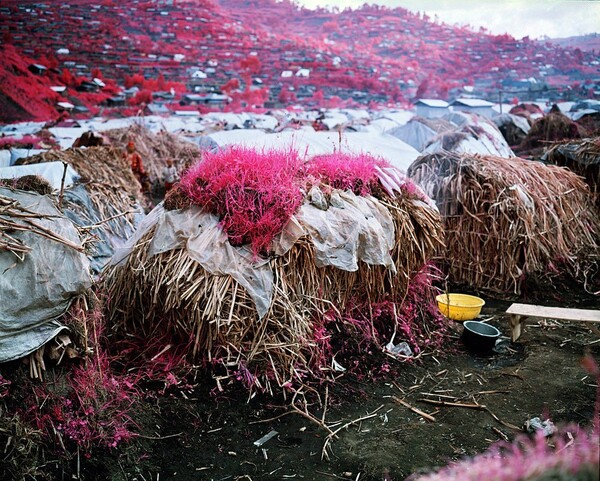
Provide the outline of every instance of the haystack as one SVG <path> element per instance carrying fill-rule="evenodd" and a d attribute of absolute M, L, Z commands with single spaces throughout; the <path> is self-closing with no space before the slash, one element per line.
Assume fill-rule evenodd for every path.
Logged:
<path fill-rule="evenodd" d="M 549 144 L 547 143 L 570 139 L 579 139 L 587 135 L 587 131 L 575 122 L 570 119 L 559 111 L 553 111 L 544 117 L 537 120 L 533 123 L 527 135 L 521 144 L 514 150 L 520 154 L 527 153 L 533 155 L 541 154 L 541 150 Z"/>
<path fill-rule="evenodd" d="M 597 196 L 597 200 L 600 201 L 600 137 L 588 138 L 577 141 L 569 141 L 552 144 L 544 155 L 543 160 L 553 164 L 566 167 L 581 176 L 584 177 L 592 192 Z"/>
<path fill-rule="evenodd" d="M 176 167 L 181 170 L 194 163 L 200 156 L 201 149 L 191 142 L 183 141 L 181 137 L 164 130 L 154 133 L 141 124 L 134 124 L 127 128 L 116 129 L 103 132 L 104 137 L 108 139 L 111 145 L 121 152 L 125 150 L 127 143 L 132 140 L 135 144 L 136 149 L 142 157 L 144 167 L 152 181 L 162 178 L 162 172 L 168 159 L 172 159 Z"/>
<path fill-rule="evenodd" d="M 381 301 L 395 302 L 400 309 L 410 281 L 442 246 L 440 215 L 418 188 L 395 169 L 371 158 L 342 156 L 336 159 L 318 158 L 306 167 L 294 152 L 259 152 L 236 148 L 208 156 L 188 173 L 174 195 L 178 201 L 166 203 L 179 208 L 169 211 L 160 205 L 149 215 L 128 246 L 105 272 L 106 287 L 111 304 L 109 319 L 115 332 L 127 335 L 133 333 L 149 338 L 167 338 L 167 343 L 190 343 L 190 358 L 218 367 L 212 374 L 241 379 L 252 388 L 271 389 L 272 382 L 279 386 L 296 385 L 309 378 L 326 376 L 332 364 L 331 337 L 340 330 L 334 325 L 352 305 L 360 305 L 365 316 Z M 400 324 L 399 316 L 391 320 L 390 333 Z M 372 324 L 367 330 L 371 336 L 375 330 Z"/>
<path fill-rule="evenodd" d="M 80 182 L 84 184 L 93 205 L 101 220 L 114 219 L 104 225 L 112 234 L 122 238 L 134 231 L 136 213 L 140 210 L 139 206 L 144 203 L 140 185 L 120 151 L 109 147 L 93 147 L 89 148 L 73 148 L 62 151 L 53 150 L 20 160 L 23 165 L 60 161 L 70 164 L 81 177 Z"/>
<path fill-rule="evenodd" d="M 0 287 L 0 363 L 29 356 L 68 328 L 62 322 L 63 315 L 75 300 L 86 292 L 91 285 L 88 260 L 85 254 L 84 241 L 76 227 L 58 210 L 51 196 L 0 187 Z M 43 364 L 42 353 L 30 359 L 31 374 L 35 377 L 42 377 Z"/>
<path fill-rule="evenodd" d="M 579 177 L 566 169 L 516 158 L 507 159 L 498 157 L 448 153 L 437 153 L 419 158 L 409 169 L 409 176 L 434 199 L 444 219 L 447 245 L 446 256 L 450 277 L 453 282 L 466 283 L 475 288 L 505 293 L 509 292 L 520 293 L 523 282 L 530 276 L 555 273 L 559 270 L 575 275 L 581 272 L 581 267 L 597 259 L 600 229 L 600 217 L 588 187 Z"/>

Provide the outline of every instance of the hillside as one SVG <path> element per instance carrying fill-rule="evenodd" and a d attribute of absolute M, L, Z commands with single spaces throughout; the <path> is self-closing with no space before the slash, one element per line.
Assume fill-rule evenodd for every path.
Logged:
<path fill-rule="evenodd" d="M 579 36 L 575 36 L 562 38 L 550 39 L 548 41 L 563 48 L 579 49 L 583 51 L 591 51 L 600 52 L 600 34 L 594 33 L 596 34 L 590 34 Z"/>
<path fill-rule="evenodd" d="M 406 10 L 371 6 L 335 13 L 323 10 L 312 11 L 300 8 L 288 0 L 177 0 L 116 2 L 112 0 L 37 3 L 32 1 L 5 0 L 0 8 L 0 33 L 16 68 L 2 62 L 0 94 L 1 121 L 7 122 L 31 118 L 57 118 L 56 92 L 50 90 L 46 99 L 39 90 L 53 86 L 68 86 L 63 95 L 82 112 L 112 114 L 137 112 L 148 103 L 167 108 L 231 109 L 298 104 L 310 107 L 360 104 L 369 105 L 410 102 L 415 96 L 447 98 L 469 84 L 479 96 L 496 99 L 499 88 L 508 93 L 542 89 L 559 97 L 571 84 L 591 82 L 598 74 L 593 53 L 541 43 L 445 25 Z M 35 76 L 21 67 L 34 61 L 51 69 Z"/>

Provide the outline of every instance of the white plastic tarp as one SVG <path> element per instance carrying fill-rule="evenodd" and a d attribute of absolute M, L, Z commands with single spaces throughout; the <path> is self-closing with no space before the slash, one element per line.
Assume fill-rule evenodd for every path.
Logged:
<path fill-rule="evenodd" d="M 39 175 L 49 182 L 53 189 L 58 190 L 61 188 L 61 182 L 64 171 L 64 164 L 58 160 L 53 162 L 45 162 L 37 164 L 31 164 L 0 168 L 0 178 L 7 179 L 12 179 L 21 177 L 27 175 Z M 78 173 L 68 164 L 64 186 L 67 188 L 75 183 L 79 177 Z"/>
<path fill-rule="evenodd" d="M 458 153 L 465 153 L 487 155 L 493 155 L 506 158 L 510 158 L 515 156 L 512 150 L 497 127 L 491 120 L 473 113 L 463 112 L 453 112 L 442 117 L 458 126 L 457 130 L 453 132 L 446 132 L 433 139 L 423 152 L 425 154 L 439 152 L 445 150 L 443 140 L 444 136 L 453 135 L 459 133 L 465 135 L 465 138 L 455 143 L 451 150 Z"/>
<path fill-rule="evenodd" d="M 46 150 L 42 149 L 38 149 L 16 148 L 10 149 L 11 153 L 11 165 L 13 165 L 20 159 L 25 158 L 46 152 Z"/>
<path fill-rule="evenodd" d="M 11 154 L 10 150 L 5 149 L 1 149 L 3 150 L 0 150 L 0 168 L 4 167 L 8 167 L 12 165 L 11 160 Z"/>
<path fill-rule="evenodd" d="M 397 127 L 388 131 L 387 133 L 405 142 L 420 152 L 425 148 L 429 141 L 437 135 L 437 132 L 420 121 L 413 119 L 405 125 Z"/>
<path fill-rule="evenodd" d="M 10 234 L 31 248 L 22 261 L 9 251 L 0 251 L 0 363 L 21 358 L 36 350 L 65 328 L 57 320 L 69 307 L 74 297 L 86 291 L 91 285 L 89 270 L 89 261 L 85 255 L 66 245 L 28 231 L 17 231 Z M 48 197 L 21 191 L 16 191 L 0 188 L 1 195 L 15 199 L 23 206 L 33 212 L 53 216 L 49 218 L 38 218 L 35 222 L 41 226 L 79 245 L 80 241 L 79 235 L 73 224 L 60 213 Z"/>
<path fill-rule="evenodd" d="M 333 153 L 337 151 L 352 153 L 366 153 L 383 158 L 396 168 L 405 172 L 413 161 L 419 156 L 419 152 L 411 146 L 392 136 L 386 134 L 358 132 L 344 132 L 340 138 L 339 132 L 318 132 L 310 130 L 286 131 L 270 134 L 266 134 L 259 131 L 241 131 L 219 132 L 208 135 L 222 147 L 228 145 L 244 145 L 249 147 L 284 150 L 292 148 L 309 157 L 317 155 Z"/>

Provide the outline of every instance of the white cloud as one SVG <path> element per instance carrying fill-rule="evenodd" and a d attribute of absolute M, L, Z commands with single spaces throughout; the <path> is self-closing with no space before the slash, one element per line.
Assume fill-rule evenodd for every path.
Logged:
<path fill-rule="evenodd" d="M 502 1 L 492 0 L 374 0 L 367 2 L 360 0 L 297 0 L 297 2 L 310 8 L 329 6 L 336 6 L 341 9 L 348 7 L 356 8 L 366 3 L 375 3 L 392 7 L 401 7 L 414 11 L 425 12 L 433 18 L 436 14 L 441 22 L 452 24 L 472 25 L 476 30 L 482 26 L 494 34 L 508 33 L 518 38 L 529 36 L 536 39 L 545 36 L 553 38 L 600 32 L 600 0 L 506 0 Z"/>

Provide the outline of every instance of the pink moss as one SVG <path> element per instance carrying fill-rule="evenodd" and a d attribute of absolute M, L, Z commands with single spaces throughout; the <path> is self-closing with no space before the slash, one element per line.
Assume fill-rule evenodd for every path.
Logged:
<path fill-rule="evenodd" d="M 309 174 L 337 189 L 346 190 L 351 190 L 358 195 L 370 195 L 379 182 L 376 167 L 387 167 L 390 165 L 384 160 L 373 156 L 369 154 L 356 154 L 334 153 L 314 157 L 309 164 L 307 170 Z"/>
<path fill-rule="evenodd" d="M 258 151 L 242 147 L 233 147 L 216 153 L 208 153 L 204 155 L 204 160 L 193 167 L 181 179 L 181 187 L 193 203 L 218 216 L 230 241 L 234 245 L 250 244 L 255 255 L 269 251 L 271 242 L 302 203 L 303 197 L 299 182 L 298 174 L 302 163 L 295 151 Z"/>

